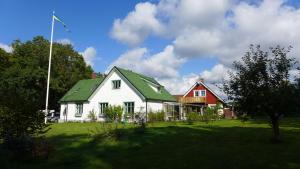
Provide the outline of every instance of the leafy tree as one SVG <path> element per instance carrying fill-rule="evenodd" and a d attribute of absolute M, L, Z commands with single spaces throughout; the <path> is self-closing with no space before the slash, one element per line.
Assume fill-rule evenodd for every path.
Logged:
<path fill-rule="evenodd" d="M 39 35 L 31 40 L 24 42 L 17 40 L 12 43 L 13 52 L 9 54 L 0 49 L 0 110 L 1 121 L 0 125 L 1 137 L 21 137 L 22 135 L 31 136 L 35 133 L 44 128 L 43 121 L 44 116 L 37 112 L 45 108 L 46 89 L 49 51 L 50 42 Z M 82 57 L 79 53 L 75 51 L 71 45 L 64 45 L 57 43 L 53 43 L 53 52 L 51 72 L 50 91 L 49 105 L 50 109 L 58 109 L 58 101 L 78 80 L 90 77 L 92 71 L 91 67 L 87 66 Z M 9 133 L 7 132 L 9 128 Z"/>
<path fill-rule="evenodd" d="M 250 50 L 242 57 L 242 61 L 236 61 L 233 65 L 234 72 L 230 72 L 230 80 L 224 83 L 224 88 L 229 97 L 229 99 L 234 101 L 236 109 L 239 113 L 243 114 L 245 113 L 251 116 L 262 114 L 267 114 L 270 119 L 270 123 L 272 127 L 274 136 L 274 141 L 280 141 L 279 122 L 280 118 L 285 114 L 290 113 L 291 111 L 290 107 L 292 107 L 291 98 L 293 90 L 293 86 L 289 79 L 289 72 L 295 64 L 294 58 L 287 57 L 292 47 L 284 48 L 279 46 L 271 47 L 269 52 L 264 51 L 258 46 L 250 45 Z"/>

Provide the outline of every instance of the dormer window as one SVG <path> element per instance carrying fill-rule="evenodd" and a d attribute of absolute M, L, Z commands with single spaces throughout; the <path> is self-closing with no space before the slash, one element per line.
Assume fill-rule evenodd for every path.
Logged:
<path fill-rule="evenodd" d="M 121 80 L 114 80 L 113 79 L 112 84 L 113 89 L 119 89 L 121 85 Z"/>
<path fill-rule="evenodd" d="M 161 92 L 161 86 L 158 86 L 157 89 L 158 92 Z"/>

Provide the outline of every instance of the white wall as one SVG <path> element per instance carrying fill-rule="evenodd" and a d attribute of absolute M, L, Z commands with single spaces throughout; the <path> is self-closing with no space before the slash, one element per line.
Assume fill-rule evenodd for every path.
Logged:
<path fill-rule="evenodd" d="M 148 100 L 147 104 L 148 112 L 156 112 L 164 110 L 163 109 L 163 103 L 161 102 L 149 102 Z"/>
<path fill-rule="evenodd" d="M 116 72 L 112 71 L 104 81 L 98 88 L 90 98 L 88 102 L 83 104 L 83 112 L 82 117 L 75 117 L 76 107 L 76 103 L 68 103 L 67 108 L 68 106 L 67 113 L 67 117 L 63 117 L 63 111 L 67 104 L 61 104 L 61 112 L 60 121 L 63 122 L 65 118 L 67 118 L 67 121 L 88 121 L 88 117 L 89 112 L 93 110 L 95 111 L 99 121 L 105 121 L 104 117 L 102 118 L 98 117 L 99 111 L 99 103 L 106 102 L 111 105 L 119 105 L 124 106 L 124 102 L 134 102 L 135 107 L 134 110 L 136 112 L 146 112 L 146 103 L 142 95 L 140 95 L 137 91 L 126 79 L 121 76 Z M 163 110 L 163 102 L 154 102 L 148 101 L 147 104 L 148 112 L 155 112 Z M 121 87 L 118 89 L 112 89 L 112 80 L 121 80 Z"/>

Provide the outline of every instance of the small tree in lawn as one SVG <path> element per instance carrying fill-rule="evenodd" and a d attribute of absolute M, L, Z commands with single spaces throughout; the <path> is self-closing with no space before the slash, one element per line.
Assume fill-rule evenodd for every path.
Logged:
<path fill-rule="evenodd" d="M 289 72 L 295 64 L 294 58 L 290 58 L 288 57 L 291 47 L 285 48 L 279 46 L 271 47 L 269 52 L 264 51 L 258 46 L 250 45 L 250 50 L 242 57 L 242 61 L 234 62 L 233 66 L 234 72 L 230 72 L 230 79 L 224 83 L 224 90 L 228 95 L 229 99 L 234 101 L 236 109 L 240 114 L 247 114 L 251 116 L 266 113 L 270 119 L 270 123 L 272 127 L 274 136 L 273 141 L 280 141 L 279 122 L 280 118 L 285 114 L 290 112 L 289 110 L 290 104 L 293 88 L 293 86 L 289 79 Z"/>
<path fill-rule="evenodd" d="M 104 114 L 107 119 L 112 122 L 112 121 L 116 122 L 120 122 L 122 119 L 123 110 L 122 106 L 114 106 L 110 105 L 106 107 L 104 111 Z"/>

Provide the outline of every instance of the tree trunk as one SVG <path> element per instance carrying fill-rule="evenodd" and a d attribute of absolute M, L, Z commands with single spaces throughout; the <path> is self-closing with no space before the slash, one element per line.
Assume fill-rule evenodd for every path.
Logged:
<path fill-rule="evenodd" d="M 272 119 L 271 117 L 271 122 L 274 136 L 273 134 L 273 136 L 272 141 L 276 142 L 280 142 L 281 141 L 279 127 L 279 118 L 277 117 L 273 117 Z"/>

